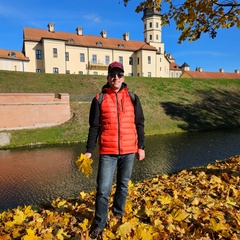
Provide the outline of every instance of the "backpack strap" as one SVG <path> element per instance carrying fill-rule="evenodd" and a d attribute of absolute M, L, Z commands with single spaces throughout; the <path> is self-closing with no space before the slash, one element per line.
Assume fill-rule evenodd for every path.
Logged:
<path fill-rule="evenodd" d="M 130 97 L 132 101 L 133 105 L 135 105 L 135 94 L 131 92 L 128 91 Z"/>
<path fill-rule="evenodd" d="M 99 93 L 97 98 L 99 105 L 101 104 L 104 98 L 104 94 L 105 95 L 102 91 L 101 93 Z"/>

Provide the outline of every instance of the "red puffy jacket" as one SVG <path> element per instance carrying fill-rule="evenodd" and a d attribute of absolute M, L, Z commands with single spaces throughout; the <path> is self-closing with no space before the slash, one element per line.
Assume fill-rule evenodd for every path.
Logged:
<path fill-rule="evenodd" d="M 101 115 L 100 120 L 99 146 L 99 154 L 124 154 L 133 153 L 137 152 L 137 135 L 135 121 L 134 107 L 131 99 L 128 92 L 127 88 L 123 88 L 117 93 L 106 87 L 104 98 L 100 106 Z"/>

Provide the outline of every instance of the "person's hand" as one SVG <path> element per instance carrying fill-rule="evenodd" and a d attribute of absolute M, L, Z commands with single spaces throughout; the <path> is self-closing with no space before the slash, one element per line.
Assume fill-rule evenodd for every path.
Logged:
<path fill-rule="evenodd" d="M 139 159 L 137 160 L 142 161 L 145 157 L 145 150 L 138 148 L 136 155 L 136 159 Z"/>
<path fill-rule="evenodd" d="M 92 155 L 90 152 L 86 152 L 85 155 L 86 157 L 90 159 Z"/>

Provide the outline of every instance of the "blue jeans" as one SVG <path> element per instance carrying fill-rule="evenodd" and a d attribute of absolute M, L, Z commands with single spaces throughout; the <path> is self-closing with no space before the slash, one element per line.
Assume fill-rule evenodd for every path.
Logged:
<path fill-rule="evenodd" d="M 107 223 L 108 217 L 108 211 L 109 195 L 112 188 L 113 180 L 114 173 L 117 166 L 117 180 L 116 191 L 114 195 L 113 208 L 112 210 L 114 215 L 123 215 L 127 196 L 128 192 L 128 183 L 131 177 L 135 154 L 134 154 L 118 155 L 100 155 L 99 159 L 99 163 L 97 179 L 97 188 L 95 210 L 95 215 L 94 224 L 96 228 L 102 231 Z"/>

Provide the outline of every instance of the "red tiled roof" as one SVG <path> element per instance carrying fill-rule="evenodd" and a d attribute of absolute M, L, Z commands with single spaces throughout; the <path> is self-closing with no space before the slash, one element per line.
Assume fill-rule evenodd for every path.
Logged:
<path fill-rule="evenodd" d="M 182 71 L 182 70 L 179 65 L 175 62 L 170 62 L 170 70 L 181 71 Z"/>
<path fill-rule="evenodd" d="M 40 39 L 52 39 L 66 41 L 66 44 L 73 45 L 89 47 L 105 48 L 112 49 L 135 51 L 139 50 L 140 49 L 148 50 L 157 51 L 156 48 L 151 46 L 144 42 L 132 40 L 127 41 L 123 39 L 111 38 L 103 38 L 102 36 L 80 35 L 76 33 L 58 32 L 60 31 L 51 32 L 47 30 L 38 29 L 34 28 L 24 28 L 24 41 L 36 41 L 38 42 L 42 40 Z M 97 46 L 96 43 L 101 41 L 102 45 L 103 46 Z M 67 43 L 67 42 L 70 38 L 71 39 L 75 42 L 71 42 Z M 122 48 L 118 46 L 122 44 L 124 47 Z"/>
<path fill-rule="evenodd" d="M 190 77 L 195 78 L 212 78 L 219 79 L 223 78 L 228 79 L 240 79 L 240 74 L 238 73 L 222 72 L 208 72 L 192 71 L 186 71 L 182 74 L 188 74 Z"/>
<path fill-rule="evenodd" d="M 12 50 L 0 49 L 0 58 L 11 59 L 15 60 L 14 59 L 18 60 L 29 61 L 29 58 L 24 56 L 24 54 L 20 51 Z M 15 53 L 15 57 L 9 56 L 9 53 Z"/>

